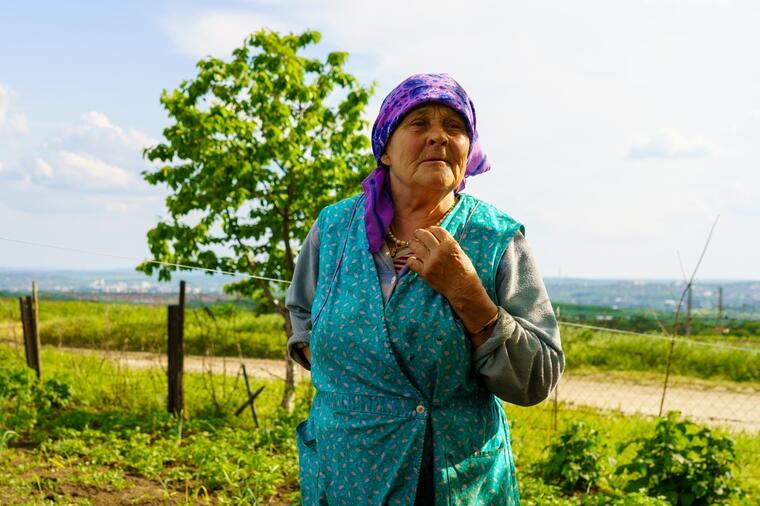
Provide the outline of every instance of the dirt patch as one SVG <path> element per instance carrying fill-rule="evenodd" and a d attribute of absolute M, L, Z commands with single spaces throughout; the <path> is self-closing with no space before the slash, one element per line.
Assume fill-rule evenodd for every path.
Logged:
<path fill-rule="evenodd" d="M 216 374 L 223 374 L 236 377 L 240 372 L 241 364 L 245 364 L 247 373 L 253 377 L 265 379 L 276 379 L 285 380 L 285 364 L 283 360 L 246 358 L 184 355 L 184 372 L 201 373 L 210 371 Z M 68 348 L 62 347 L 57 349 L 64 352 L 91 355 L 106 359 L 122 367 L 137 369 L 147 369 L 158 368 L 166 370 L 167 366 L 167 355 L 148 352 L 116 351 L 102 351 L 79 348 Z M 296 364 L 296 380 L 309 379 L 309 372 Z"/>
<path fill-rule="evenodd" d="M 185 503 L 185 495 L 175 491 L 164 491 L 160 484 L 141 477 L 124 476 L 128 483 L 124 488 L 106 488 L 98 486 L 70 482 L 65 480 L 61 482 L 45 496 L 46 499 L 55 501 L 66 500 L 86 499 L 92 505 L 131 505 L 135 506 L 160 505 L 172 505 Z M 207 502 L 199 501 L 198 504 L 215 504 L 215 502 Z"/>
<path fill-rule="evenodd" d="M 558 400 L 571 405 L 588 406 L 603 409 L 617 410 L 625 413 L 658 416 L 662 402 L 662 414 L 672 410 L 679 411 L 685 416 L 700 423 L 711 426 L 720 426 L 734 430 L 753 432 L 760 431 L 760 392 L 734 392 L 718 386 L 709 390 L 703 387 L 688 388 L 681 384 L 669 387 L 665 393 L 663 403 L 663 384 L 634 384 L 629 382 L 603 381 L 598 378 L 576 377 L 566 374 L 561 381 L 557 391 Z"/>
<path fill-rule="evenodd" d="M 49 501 L 56 503 L 73 504 L 84 503 L 94 505 L 129 505 L 136 506 L 185 504 L 185 492 L 164 488 L 160 482 L 129 474 L 116 475 L 113 469 L 103 466 L 87 466 L 86 472 L 75 465 L 57 465 L 51 462 L 41 461 L 40 456 L 33 451 L 20 447 L 12 448 L 12 455 L 6 455 L 7 460 L 3 463 L 4 471 L 12 473 L 6 483 L 0 484 L 0 496 L 4 505 L 18 505 Z M 191 502 L 198 504 L 217 504 L 213 497 L 209 502 L 201 499 L 196 501 L 191 498 Z"/>

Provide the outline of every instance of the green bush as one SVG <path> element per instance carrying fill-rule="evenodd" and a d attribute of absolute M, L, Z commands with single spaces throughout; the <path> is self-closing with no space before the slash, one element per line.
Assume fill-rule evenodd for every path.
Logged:
<path fill-rule="evenodd" d="M 603 446 L 600 442 L 598 432 L 583 422 L 574 422 L 560 435 L 557 441 L 548 447 L 549 455 L 546 460 L 538 464 L 542 476 L 546 483 L 558 486 L 564 493 L 579 492 L 588 492 L 592 489 L 597 489 L 604 481 L 604 471 L 602 463 L 604 459 Z"/>
<path fill-rule="evenodd" d="M 67 384 L 55 379 L 50 379 L 40 384 L 31 369 L 17 365 L 9 366 L 0 367 L 0 428 L 6 435 L 3 442 L 3 446 L 19 433 L 31 430 L 37 423 L 39 410 L 49 411 L 63 407 L 68 404 L 72 394 L 71 387 Z"/>
<path fill-rule="evenodd" d="M 638 450 L 632 462 L 618 467 L 617 474 L 628 474 L 634 478 L 626 486 L 627 491 L 645 490 L 651 495 L 662 495 L 674 506 L 699 506 L 725 503 L 731 496 L 740 492 L 732 472 L 735 456 L 733 441 L 729 438 L 714 435 L 709 428 L 679 419 L 679 412 L 669 412 L 667 418 L 658 421 L 653 437 L 637 439 L 619 446 L 619 453 L 630 445 L 636 445 Z"/>

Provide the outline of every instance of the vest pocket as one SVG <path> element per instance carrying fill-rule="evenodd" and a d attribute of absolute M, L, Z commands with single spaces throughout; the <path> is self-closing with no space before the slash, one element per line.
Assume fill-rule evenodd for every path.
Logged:
<path fill-rule="evenodd" d="M 447 464 L 447 477 L 449 497 L 449 504 L 453 506 L 499 504 L 516 505 L 513 494 L 514 480 L 507 465 L 506 444 L 502 441 L 497 448 L 490 450 L 477 452 L 457 462 L 453 454 L 448 454 L 446 458 Z"/>
<path fill-rule="evenodd" d="M 313 426 L 308 419 L 299 424 L 296 428 L 296 434 L 299 458 L 299 476 L 302 504 L 307 505 L 314 505 L 318 504 L 319 491 L 319 455 L 317 449 L 316 435 Z"/>

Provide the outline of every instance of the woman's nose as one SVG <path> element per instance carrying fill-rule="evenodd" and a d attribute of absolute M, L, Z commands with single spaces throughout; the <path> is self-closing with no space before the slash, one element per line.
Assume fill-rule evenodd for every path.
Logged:
<path fill-rule="evenodd" d="M 442 145 L 446 145 L 448 141 L 448 136 L 443 128 L 434 126 L 431 129 L 429 133 L 428 144 L 433 145 L 440 143 Z"/>

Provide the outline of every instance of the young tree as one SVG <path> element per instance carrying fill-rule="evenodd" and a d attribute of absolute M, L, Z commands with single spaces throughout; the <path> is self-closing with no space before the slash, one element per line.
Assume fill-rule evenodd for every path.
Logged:
<path fill-rule="evenodd" d="M 331 52 L 324 61 L 299 55 L 304 48 L 321 40 L 318 31 L 284 35 L 263 29 L 247 38 L 242 46 L 234 50 L 230 62 L 208 56 L 197 63 L 198 75 L 171 92 L 163 91 L 161 101 L 173 123 L 162 131 L 166 141 L 144 151 L 147 159 L 164 163 L 159 169 L 142 172 L 147 183 L 168 185 L 170 193 L 166 200 L 168 216 L 146 234 L 153 260 L 244 273 L 270 278 L 291 280 L 296 253 L 321 208 L 356 192 L 363 176 L 374 167 L 363 112 L 375 85 L 365 87 L 343 69 L 348 53 Z M 284 303 L 286 285 L 252 278 L 226 285 L 225 291 L 254 298 L 256 313 L 278 313 L 283 317 L 286 337 L 293 333 Z M 286 355 L 286 380 L 282 403 L 286 409 L 292 409 L 294 397 L 294 364 Z M 149 274 L 157 271 L 160 279 L 169 281 L 174 268 L 144 261 L 137 269 Z"/>

